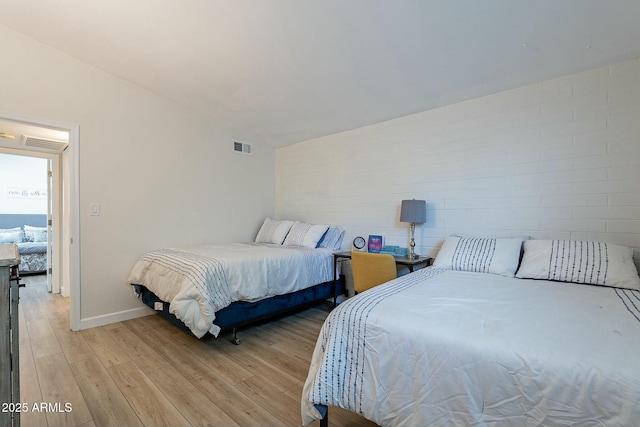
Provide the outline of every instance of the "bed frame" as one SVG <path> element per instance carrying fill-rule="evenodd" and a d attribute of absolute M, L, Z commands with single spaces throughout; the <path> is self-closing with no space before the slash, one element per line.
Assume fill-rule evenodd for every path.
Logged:
<path fill-rule="evenodd" d="M 236 301 L 216 313 L 216 318 L 213 323 L 221 328 L 221 332 L 231 330 L 233 331 L 232 343 L 239 345 L 240 341 L 237 335 L 237 328 L 312 306 L 324 300 L 335 306 L 337 302 L 337 296 L 345 293 L 345 281 L 344 276 L 340 276 L 337 280 L 333 280 L 291 293 L 275 296 L 255 302 Z M 169 311 L 169 304 L 142 285 L 133 285 L 144 303 L 166 319 L 190 333 L 189 329 L 185 324 Z M 157 309 L 157 303 L 162 304 L 162 310 Z"/>

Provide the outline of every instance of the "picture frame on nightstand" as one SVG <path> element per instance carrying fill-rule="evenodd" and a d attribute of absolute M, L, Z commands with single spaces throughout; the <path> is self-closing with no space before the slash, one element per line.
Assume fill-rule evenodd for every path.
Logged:
<path fill-rule="evenodd" d="M 383 240 L 382 236 L 378 235 L 369 235 L 368 242 L 368 252 L 375 253 L 380 253 L 382 249 L 383 245 Z"/>

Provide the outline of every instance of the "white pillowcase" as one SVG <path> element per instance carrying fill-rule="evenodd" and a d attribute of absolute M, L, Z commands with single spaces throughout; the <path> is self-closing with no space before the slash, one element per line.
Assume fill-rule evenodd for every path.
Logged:
<path fill-rule="evenodd" d="M 37 227 L 26 225 L 24 225 L 24 229 L 25 239 L 26 242 L 47 242 L 47 227 Z"/>
<path fill-rule="evenodd" d="M 260 243 L 267 243 L 282 244 L 294 223 L 293 221 L 285 220 L 273 220 L 269 218 L 266 218 L 263 223 L 256 237 L 255 242 Z"/>
<path fill-rule="evenodd" d="M 513 277 L 518 267 L 523 239 L 519 238 L 504 239 L 449 236 L 445 240 L 443 245 L 437 256 L 433 266 L 445 269 L 463 271 L 479 272 L 495 274 L 509 277 Z"/>
<path fill-rule="evenodd" d="M 597 285 L 640 290 L 640 278 L 633 260 L 633 248 L 607 243 L 588 241 L 556 240 L 529 240 L 524 243 L 524 253 L 521 265 L 516 275 L 517 278 L 537 279 Z"/>
<path fill-rule="evenodd" d="M 22 230 L 19 226 L 15 228 L 7 229 L 0 229 L 0 244 L 9 244 L 20 243 L 24 241 L 24 235 Z"/>
<path fill-rule="evenodd" d="M 296 221 L 291 228 L 283 244 L 285 246 L 303 246 L 311 248 L 316 248 L 320 240 L 328 229 L 328 225 L 315 225 Z"/>

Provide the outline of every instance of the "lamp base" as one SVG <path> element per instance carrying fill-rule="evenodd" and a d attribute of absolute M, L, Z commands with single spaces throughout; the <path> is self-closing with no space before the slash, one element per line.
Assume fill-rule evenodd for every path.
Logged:
<path fill-rule="evenodd" d="M 419 256 L 414 252 L 415 244 L 414 234 L 415 230 L 415 223 L 411 223 L 411 233 L 410 250 L 408 255 L 407 256 L 408 259 L 413 260 L 419 258 Z"/>

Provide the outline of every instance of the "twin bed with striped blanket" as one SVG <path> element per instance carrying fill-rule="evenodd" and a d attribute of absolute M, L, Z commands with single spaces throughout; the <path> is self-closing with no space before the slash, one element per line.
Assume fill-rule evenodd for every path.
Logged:
<path fill-rule="evenodd" d="M 216 337 L 222 328 L 230 328 L 267 315 L 323 298 L 328 298 L 340 290 L 334 290 L 332 266 L 332 249 L 262 243 L 233 243 L 217 245 L 205 245 L 152 251 L 141 256 L 131 270 L 127 282 L 134 286 L 134 292 L 142 297 L 144 302 L 167 317 L 185 326 L 196 336 L 200 338 L 209 332 Z"/>

